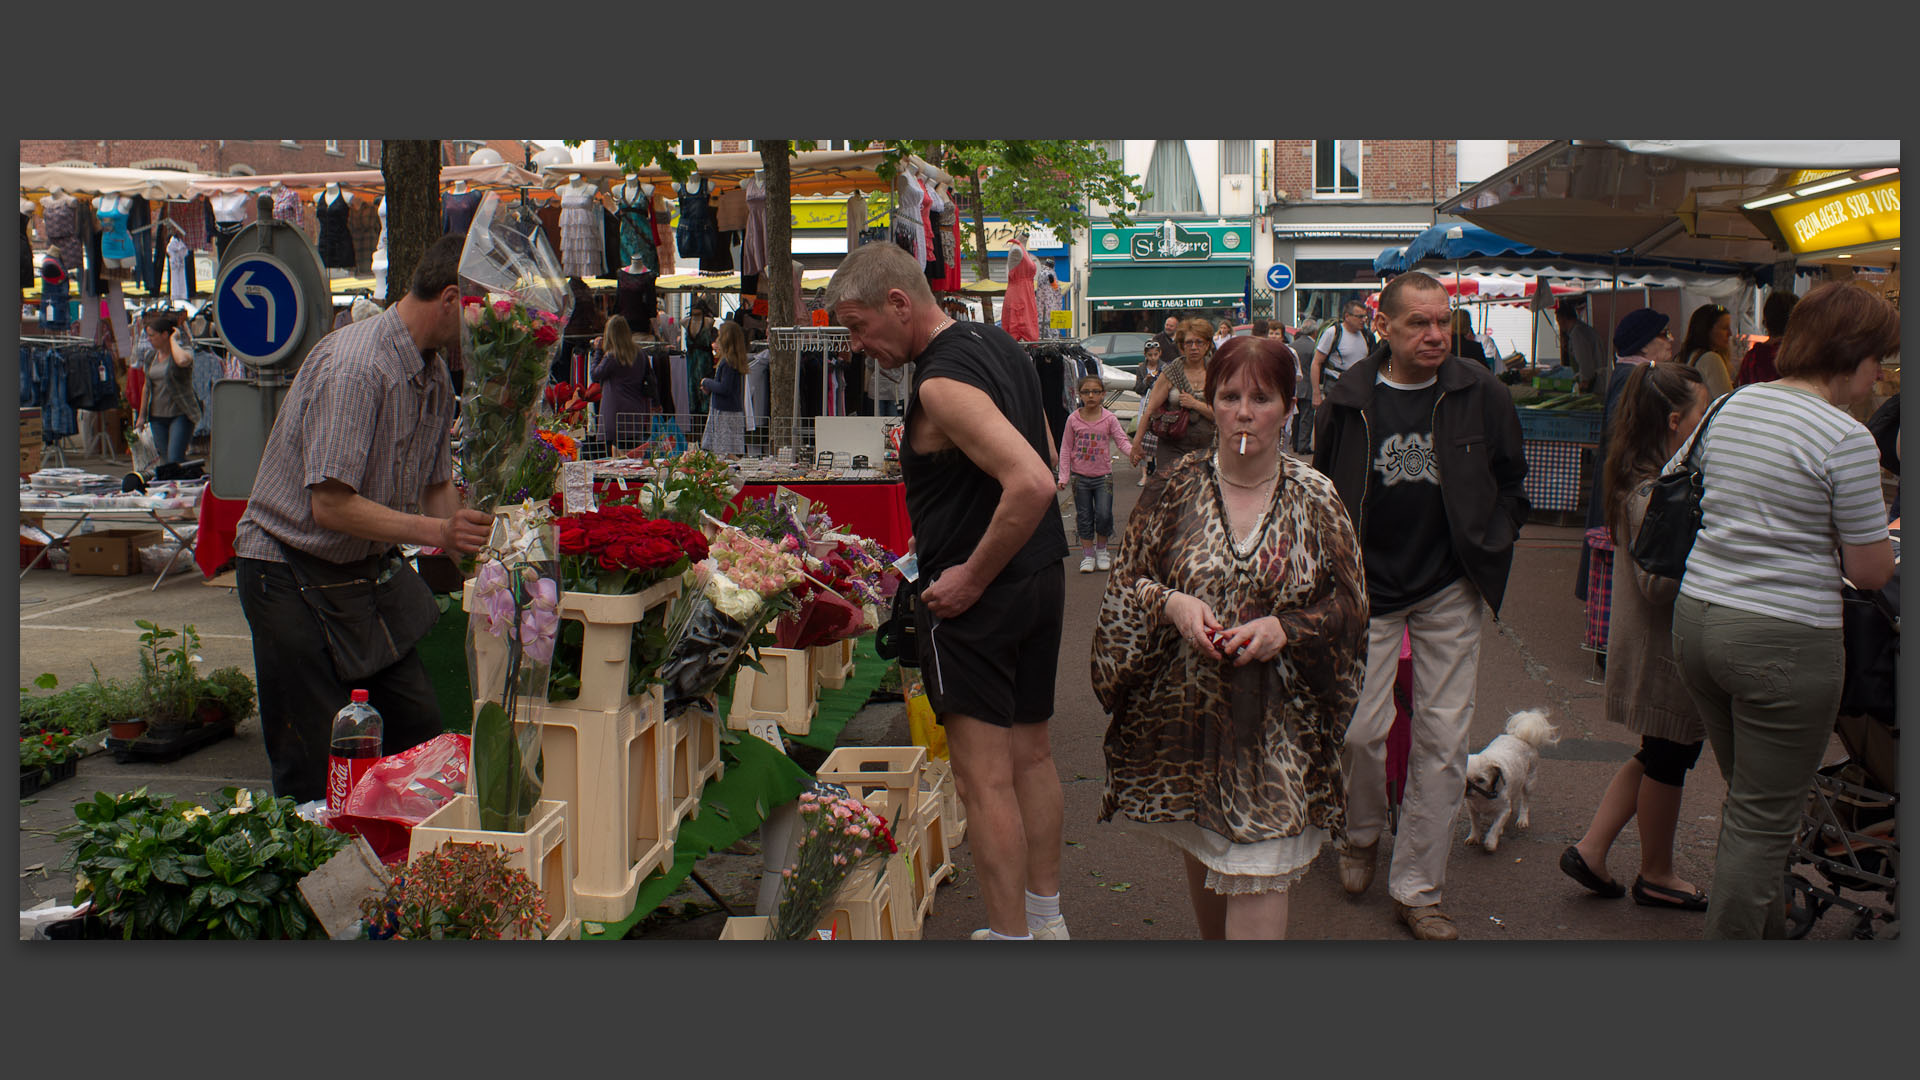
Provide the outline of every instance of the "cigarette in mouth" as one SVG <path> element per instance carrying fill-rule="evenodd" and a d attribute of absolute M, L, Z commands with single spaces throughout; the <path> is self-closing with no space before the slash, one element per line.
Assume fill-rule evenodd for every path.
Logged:
<path fill-rule="evenodd" d="M 1244 455 L 1246 451 L 1247 434 L 1243 433 L 1240 437 L 1238 452 L 1242 455 Z"/>

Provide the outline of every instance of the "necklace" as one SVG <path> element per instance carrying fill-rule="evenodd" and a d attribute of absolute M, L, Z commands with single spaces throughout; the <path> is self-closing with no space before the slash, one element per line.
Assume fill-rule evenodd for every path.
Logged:
<path fill-rule="evenodd" d="M 956 322 L 950 317 L 945 317 L 943 321 L 932 330 L 928 337 L 929 343 Z"/>
<path fill-rule="evenodd" d="M 1226 476 L 1222 464 L 1218 451 L 1216 450 L 1214 461 L 1217 477 L 1225 484 L 1246 490 L 1262 490 L 1275 482 L 1280 474 L 1280 463 L 1276 454 L 1275 470 L 1272 475 L 1257 483 L 1249 484 L 1236 481 Z"/>

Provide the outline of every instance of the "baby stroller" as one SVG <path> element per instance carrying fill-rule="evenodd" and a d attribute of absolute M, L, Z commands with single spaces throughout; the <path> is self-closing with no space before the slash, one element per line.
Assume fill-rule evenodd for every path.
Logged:
<path fill-rule="evenodd" d="M 1846 585 L 1843 589 L 1843 634 L 1846 646 L 1846 678 L 1836 732 L 1848 756 L 1816 772 L 1792 849 L 1784 886 L 1789 938 L 1803 938 L 1826 912 L 1839 907 L 1852 918 L 1851 935 L 1858 940 L 1898 938 L 1897 877 L 1899 851 L 1896 836 L 1898 731 L 1894 707 L 1899 641 L 1899 577 L 1897 569 L 1893 581 L 1873 594 Z M 1840 895 L 1841 891 L 1885 896 L 1885 910 Z"/>

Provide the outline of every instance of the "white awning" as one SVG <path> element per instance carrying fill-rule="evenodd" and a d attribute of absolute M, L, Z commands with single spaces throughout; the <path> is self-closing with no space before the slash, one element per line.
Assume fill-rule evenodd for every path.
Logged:
<path fill-rule="evenodd" d="M 352 189 L 371 192 L 384 190 L 384 173 L 380 170 L 353 170 L 336 172 L 271 174 L 196 178 L 190 187 L 197 193 L 253 191 L 278 183 L 297 190 L 314 189 L 333 183 Z M 488 165 L 443 166 L 438 174 L 442 183 L 463 180 L 476 187 L 541 187 L 540 177 L 508 162 Z"/>
<path fill-rule="evenodd" d="M 106 194 L 129 194 L 151 199 L 186 199 L 192 194 L 191 186 L 194 182 L 213 178 L 207 174 L 176 171 L 121 168 L 96 168 L 76 166 L 38 166 L 22 164 L 20 168 L 20 188 L 22 196 L 42 194 L 57 186 L 71 193 L 91 195 Z"/>

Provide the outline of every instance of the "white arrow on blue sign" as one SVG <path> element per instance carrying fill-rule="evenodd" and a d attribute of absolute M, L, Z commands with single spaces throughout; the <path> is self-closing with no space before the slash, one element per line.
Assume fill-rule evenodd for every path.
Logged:
<path fill-rule="evenodd" d="M 232 351 L 261 365 L 277 361 L 291 351 L 301 337 L 306 313 L 300 289 L 287 265 L 268 254 L 254 253 L 237 256 L 221 269 L 214 296 L 214 318 L 218 331 Z"/>
<path fill-rule="evenodd" d="M 1291 286 L 1293 279 L 1293 272 L 1290 266 L 1284 263 L 1274 263 L 1266 272 L 1265 279 L 1268 285 L 1275 290 L 1285 290 Z"/>

